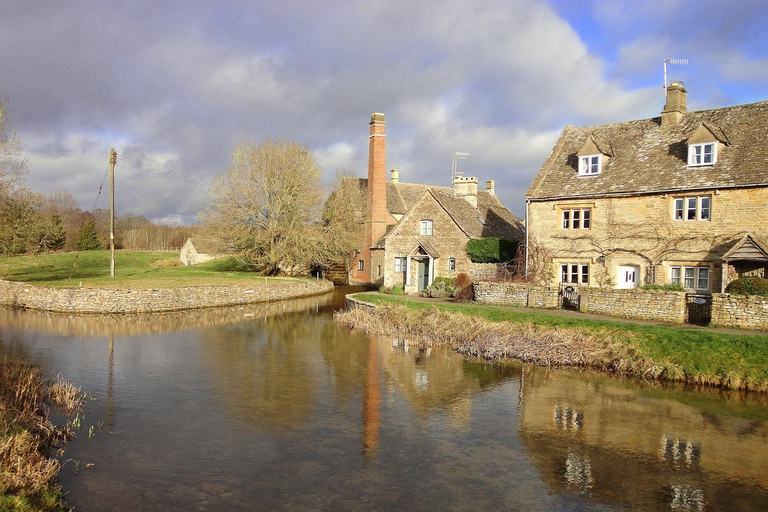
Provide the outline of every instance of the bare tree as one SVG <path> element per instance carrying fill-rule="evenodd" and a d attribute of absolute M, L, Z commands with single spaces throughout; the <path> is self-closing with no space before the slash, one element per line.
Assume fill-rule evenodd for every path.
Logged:
<path fill-rule="evenodd" d="M 238 254 L 243 262 L 266 274 L 303 272 L 315 265 L 321 265 L 338 257 L 340 238 L 349 235 L 343 232 L 347 224 L 343 213 L 336 214 L 342 206 L 343 201 L 333 202 L 339 205 L 324 208 L 324 189 L 321 183 L 322 173 L 310 151 L 297 142 L 280 140 L 267 140 L 258 144 L 248 142 L 240 144 L 232 153 L 232 163 L 227 172 L 216 180 L 212 191 L 217 201 L 201 212 L 208 238 L 216 237 Z"/>

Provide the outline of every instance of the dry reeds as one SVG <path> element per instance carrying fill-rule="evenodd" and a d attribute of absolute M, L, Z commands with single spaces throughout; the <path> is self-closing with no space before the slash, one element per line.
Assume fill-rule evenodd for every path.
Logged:
<path fill-rule="evenodd" d="M 442 312 L 436 309 L 426 312 L 413 311 L 403 306 L 378 307 L 375 311 L 369 308 L 353 308 L 335 315 L 336 321 L 351 328 L 358 328 L 371 333 L 382 334 L 408 339 L 417 346 L 441 345 L 447 344 L 460 353 L 489 360 L 514 359 L 541 365 L 575 366 L 613 369 L 623 357 L 631 356 L 631 347 L 610 340 L 585 329 L 567 328 L 549 328 L 531 325 L 506 322 L 490 322 L 476 318 Z"/>
<path fill-rule="evenodd" d="M 641 354 L 631 339 L 616 340 L 606 333 L 598 333 L 590 329 L 537 326 L 532 324 L 505 322 L 493 322 L 460 314 L 443 312 L 435 308 L 429 311 L 413 310 L 401 305 L 371 308 L 357 307 L 334 314 L 335 321 L 343 325 L 375 334 L 387 335 L 408 340 L 414 346 L 448 345 L 454 350 L 467 356 L 493 360 L 513 359 L 539 365 L 594 368 L 649 379 L 674 381 L 705 385 L 714 385 L 729 389 L 742 389 L 768 391 L 768 382 L 732 374 L 716 375 L 688 372 L 673 362 L 658 362 Z M 624 333 L 625 338 L 634 334 Z"/>
<path fill-rule="evenodd" d="M 51 381 L 45 380 L 39 368 L 27 362 L 5 358 L 0 361 L 0 494 L 19 497 L 36 499 L 43 495 L 50 499 L 51 492 L 56 493 L 55 478 L 60 466 L 57 460 L 48 457 L 50 450 L 72 437 L 72 432 L 66 427 L 56 427 L 47 419 L 48 406 L 60 407 L 71 414 L 82 409 L 84 394 L 60 376 Z"/>

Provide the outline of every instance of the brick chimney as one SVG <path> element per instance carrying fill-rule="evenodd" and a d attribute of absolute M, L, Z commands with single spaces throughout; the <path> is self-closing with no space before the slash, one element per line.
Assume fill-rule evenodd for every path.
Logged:
<path fill-rule="evenodd" d="M 679 81 L 674 81 L 666 88 L 666 103 L 661 113 L 661 126 L 671 126 L 679 124 L 683 116 L 687 111 L 687 92 L 684 87 L 684 83 Z"/>
<path fill-rule="evenodd" d="M 474 207 L 477 208 L 477 199 L 478 179 L 477 177 L 463 176 L 456 176 L 453 183 L 454 193 L 464 199 Z"/>
<path fill-rule="evenodd" d="M 367 191 L 367 204 L 364 246 L 362 252 L 362 257 L 365 267 L 360 276 L 365 282 L 372 282 L 373 272 L 373 265 L 371 255 L 371 248 L 386 232 L 389 216 L 386 206 L 386 189 L 387 185 L 386 160 L 386 128 L 385 117 L 383 113 L 374 113 L 371 117 L 370 125 L 369 146 L 368 182 Z"/>

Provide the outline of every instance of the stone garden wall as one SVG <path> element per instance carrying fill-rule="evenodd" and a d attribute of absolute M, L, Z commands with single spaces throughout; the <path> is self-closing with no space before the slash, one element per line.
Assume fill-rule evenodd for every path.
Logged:
<path fill-rule="evenodd" d="M 681 292 L 658 290 L 644 290 L 632 289 L 628 290 L 593 288 L 584 287 L 579 290 L 581 295 L 580 312 L 642 320 L 675 323 L 684 323 L 686 319 L 686 294 Z M 545 308 L 553 309 L 559 307 L 558 288 L 518 283 L 492 282 L 479 282 L 474 284 L 475 301 L 482 304 L 506 305 L 516 307 Z M 768 331 L 768 297 L 756 296 L 739 296 L 727 294 L 712 294 L 712 324 L 716 326 Z"/>
<path fill-rule="evenodd" d="M 306 279 L 276 284 L 254 285 L 208 286 L 148 289 L 70 288 L 58 288 L 38 286 L 23 283 L 0 280 L 0 306 L 49 311 L 73 313 L 98 313 L 117 314 L 177 311 L 202 308 L 248 304 L 311 296 L 330 292 L 335 288 L 330 281 Z"/>

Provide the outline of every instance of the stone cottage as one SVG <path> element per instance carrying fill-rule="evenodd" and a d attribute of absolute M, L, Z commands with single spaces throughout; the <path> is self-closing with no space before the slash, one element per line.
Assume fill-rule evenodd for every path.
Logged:
<path fill-rule="evenodd" d="M 180 261 L 187 265 L 193 265 L 206 262 L 212 260 L 221 255 L 220 246 L 219 242 L 212 240 L 196 238 L 189 238 L 183 246 L 180 252 Z"/>
<path fill-rule="evenodd" d="M 371 118 L 369 144 L 369 166 L 367 179 L 345 179 L 344 187 L 358 187 L 366 196 L 366 211 L 363 234 L 359 249 L 350 256 L 349 269 L 349 283 L 392 287 L 401 285 L 408 294 L 423 290 L 438 276 L 453 277 L 462 272 L 470 273 L 473 265 L 465 251 L 468 240 L 486 237 L 520 240 L 523 234 L 521 222 L 501 203 L 495 193 L 493 180 L 487 181 L 485 190 L 479 190 L 477 177 L 458 176 L 451 187 L 446 187 L 399 182 L 399 170 L 393 169 L 389 181 L 386 175 L 386 126 L 384 114 L 374 113 Z"/>
<path fill-rule="evenodd" d="M 749 275 L 765 276 L 768 262 L 768 168 L 768 101 L 703 111 L 687 112 L 687 92 L 682 83 L 673 83 L 667 88 L 666 103 L 660 117 L 598 126 L 565 128 L 526 194 L 526 219 L 530 243 L 526 262 L 529 270 L 536 268 L 550 284 L 631 288 L 643 284 L 678 284 L 688 290 L 703 293 L 722 291 L 733 278 Z"/>

